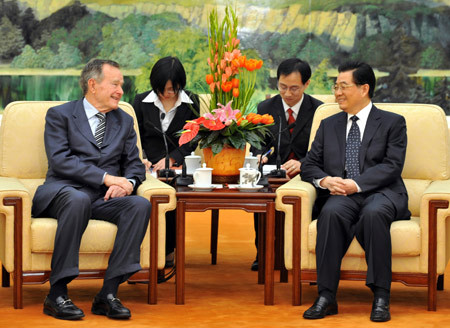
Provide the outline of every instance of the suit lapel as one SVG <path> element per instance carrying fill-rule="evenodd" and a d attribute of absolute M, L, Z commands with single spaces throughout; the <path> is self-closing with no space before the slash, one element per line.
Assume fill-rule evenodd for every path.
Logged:
<path fill-rule="evenodd" d="M 75 107 L 73 112 L 73 116 L 75 124 L 79 130 L 82 135 L 88 140 L 95 145 L 97 145 L 88 121 L 84 107 L 83 102 L 83 100 L 80 100 L 76 102 Z"/>
<path fill-rule="evenodd" d="M 105 147 L 113 141 L 116 135 L 116 134 L 120 129 L 120 122 L 118 118 L 118 113 L 116 112 L 120 109 L 116 109 L 116 110 L 111 111 L 106 114 L 106 127 L 105 134 L 102 145 L 102 148 Z"/>
<path fill-rule="evenodd" d="M 311 99 L 309 95 L 304 94 L 304 99 L 297 116 L 296 123 L 291 138 L 293 141 L 296 136 L 304 127 L 308 121 L 312 121 L 312 117 L 314 114 L 314 110 L 312 110 L 312 108 Z"/>
<path fill-rule="evenodd" d="M 336 124 L 334 125 L 337 143 L 337 145 L 339 148 L 338 154 L 339 153 L 341 157 L 339 160 L 340 165 L 344 168 L 345 168 L 345 158 L 346 138 L 347 118 L 347 114 L 348 113 L 342 112 L 338 115 Z"/>
<path fill-rule="evenodd" d="M 364 168 L 364 160 L 368 147 L 378 128 L 380 124 L 380 114 L 378 108 L 373 105 L 368 117 L 364 132 L 360 150 L 360 171 L 362 172 Z"/>

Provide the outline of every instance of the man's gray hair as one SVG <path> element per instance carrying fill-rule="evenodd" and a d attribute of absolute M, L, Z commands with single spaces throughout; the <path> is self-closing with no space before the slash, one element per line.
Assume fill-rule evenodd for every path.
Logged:
<path fill-rule="evenodd" d="M 88 91 L 88 81 L 92 78 L 99 82 L 101 82 L 103 78 L 103 71 L 102 69 L 103 65 L 107 64 L 120 69 L 120 65 L 116 62 L 111 60 L 97 59 L 91 59 L 85 66 L 82 70 L 79 82 L 84 96 Z"/>

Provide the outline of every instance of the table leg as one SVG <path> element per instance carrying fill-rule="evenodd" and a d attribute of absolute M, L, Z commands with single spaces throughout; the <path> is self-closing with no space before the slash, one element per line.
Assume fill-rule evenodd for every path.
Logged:
<path fill-rule="evenodd" d="M 214 208 L 211 212 L 211 230 L 210 243 L 211 263 L 213 265 L 215 265 L 217 260 L 217 254 L 218 234 L 218 228 L 219 214 L 219 210 Z"/>
<path fill-rule="evenodd" d="M 267 202 L 266 227 L 266 234 L 265 238 L 266 242 L 265 255 L 265 288 L 264 305 L 274 305 L 274 238 L 275 230 L 274 232 L 275 220 L 275 202 Z"/>
<path fill-rule="evenodd" d="M 265 246 L 266 224 L 265 225 L 266 219 L 266 214 L 264 213 L 257 213 L 258 215 L 258 271 L 258 284 L 264 284 L 265 280 L 264 274 L 265 270 L 265 250 L 266 250 Z"/>
<path fill-rule="evenodd" d="M 176 218 L 176 276 L 175 280 L 176 284 L 176 293 L 175 304 L 185 304 L 185 297 L 184 293 L 185 285 L 185 201 L 177 201 Z"/>
<path fill-rule="evenodd" d="M 285 267 L 284 256 L 284 231 L 285 223 L 284 212 L 276 211 L 275 214 L 275 270 L 280 270 L 280 282 L 287 283 L 288 281 L 288 272 Z"/>

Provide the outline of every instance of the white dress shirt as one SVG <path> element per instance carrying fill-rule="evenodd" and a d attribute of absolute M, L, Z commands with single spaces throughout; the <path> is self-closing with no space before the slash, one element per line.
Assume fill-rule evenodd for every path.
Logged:
<path fill-rule="evenodd" d="M 193 104 L 192 100 L 189 97 L 182 89 L 179 93 L 178 98 L 176 102 L 173 107 L 167 113 L 162 103 L 156 93 L 157 92 L 151 91 L 141 102 L 148 103 L 153 103 L 159 109 L 160 113 L 161 126 L 164 133 L 167 130 L 174 117 L 176 113 L 176 109 L 183 103 Z M 162 114 L 164 114 L 164 119 L 161 120 Z"/>
<path fill-rule="evenodd" d="M 282 97 L 282 102 L 286 117 L 286 121 L 290 120 L 289 119 L 289 115 L 288 110 L 290 108 L 293 112 L 293 116 L 296 120 L 301 106 L 304 99 L 304 94 L 303 94 L 301 99 L 298 103 L 291 107 L 285 102 L 283 98 Z"/>

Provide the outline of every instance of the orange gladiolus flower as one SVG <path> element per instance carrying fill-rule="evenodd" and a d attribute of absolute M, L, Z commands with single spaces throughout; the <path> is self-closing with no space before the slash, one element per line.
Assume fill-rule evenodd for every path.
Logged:
<path fill-rule="evenodd" d="M 231 80 L 233 88 L 239 88 L 239 81 L 240 83 L 239 79 L 235 78 L 234 78 Z"/>
<path fill-rule="evenodd" d="M 207 74 L 205 80 L 206 78 L 206 82 L 208 85 L 214 82 L 214 78 L 212 74 Z"/>
<path fill-rule="evenodd" d="M 232 83 L 229 81 L 225 81 L 227 82 L 222 83 L 221 87 L 224 92 L 227 92 L 231 91 L 232 87 Z"/>
<path fill-rule="evenodd" d="M 262 60 L 258 60 L 256 63 L 256 69 L 260 69 L 262 67 L 263 63 L 263 61 Z"/>
<path fill-rule="evenodd" d="M 241 123 L 244 119 L 245 118 L 241 117 L 237 120 L 236 124 L 239 126 L 241 125 Z"/>
<path fill-rule="evenodd" d="M 247 56 L 241 56 L 237 58 L 239 62 L 239 67 L 245 67 L 246 57 Z"/>
<path fill-rule="evenodd" d="M 268 114 L 264 114 L 263 116 L 262 114 L 261 123 L 264 124 L 270 124 L 274 122 L 274 120 L 272 116 Z"/>
<path fill-rule="evenodd" d="M 235 98 L 239 97 L 239 89 L 237 88 L 233 88 L 232 94 L 234 98 L 235 96 Z"/>
<path fill-rule="evenodd" d="M 251 122 L 252 123 L 256 125 L 257 124 L 261 123 L 262 116 L 260 114 L 256 114 L 256 115 L 252 117 Z"/>
<path fill-rule="evenodd" d="M 245 61 L 245 67 L 248 71 L 252 71 L 256 69 L 256 60 L 252 59 L 250 59 Z"/>
<path fill-rule="evenodd" d="M 214 93 L 215 87 L 215 83 L 212 83 L 209 85 L 211 93 Z"/>
<path fill-rule="evenodd" d="M 239 111 L 236 115 L 236 118 L 237 120 L 241 118 L 242 117 L 242 113 L 240 112 Z"/>

